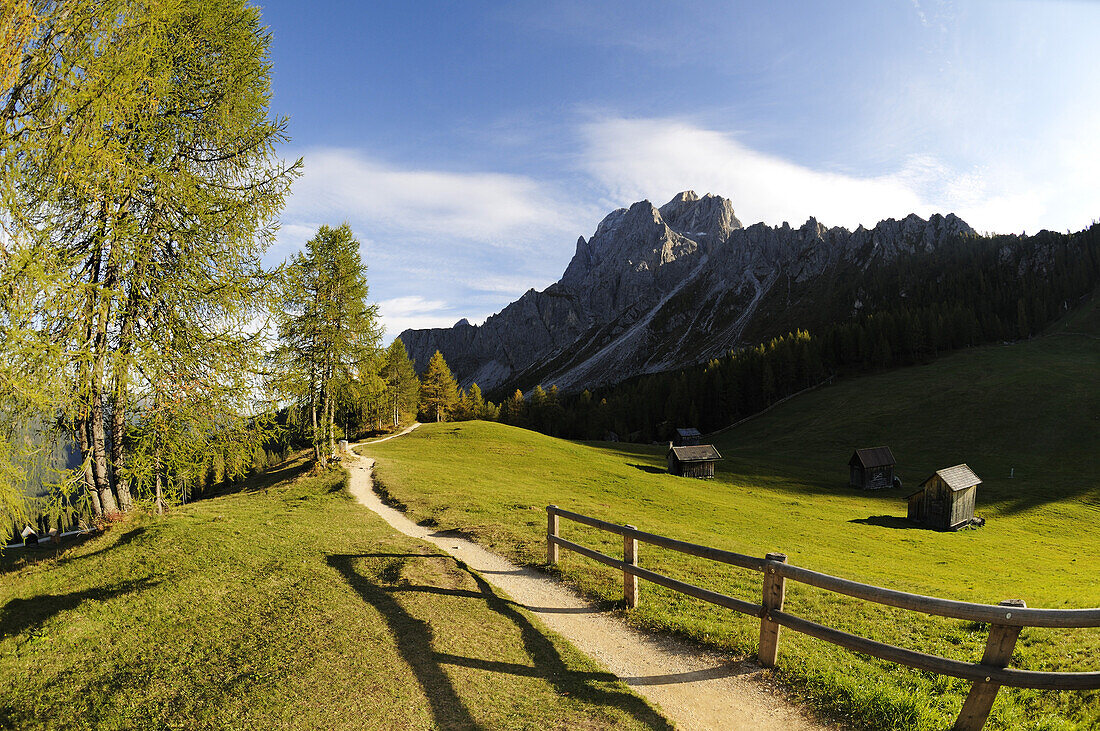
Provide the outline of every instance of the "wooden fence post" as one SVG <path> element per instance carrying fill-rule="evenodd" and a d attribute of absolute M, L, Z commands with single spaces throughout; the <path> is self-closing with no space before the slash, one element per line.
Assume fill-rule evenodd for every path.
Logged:
<path fill-rule="evenodd" d="M 634 575 L 624 571 L 624 595 L 627 608 L 633 608 L 637 606 L 639 598 L 638 578 Z M 628 533 L 624 533 L 624 562 L 632 566 L 638 566 L 638 540 Z M 636 530 L 635 526 L 626 525 L 627 530 Z"/>
<path fill-rule="evenodd" d="M 987 678 L 985 681 L 977 681 L 973 683 L 959 716 L 954 726 L 954 731 L 980 731 L 985 724 L 1000 686 Z M 1002 668 L 1008 665 L 1022 627 L 1017 625 L 1004 625 L 992 623 L 981 664 Z M 1010 609 L 1006 612 L 1006 619 L 1011 618 L 1010 608 L 1027 606 L 1023 600 L 1005 600 L 999 604 Z"/>
<path fill-rule="evenodd" d="M 763 583 L 763 601 L 764 613 L 761 619 L 758 657 L 760 664 L 766 667 L 774 667 L 777 659 L 778 645 L 780 626 L 771 619 L 770 614 L 771 610 L 782 610 L 785 596 L 785 578 L 777 574 L 774 566 L 766 566 Z M 787 563 L 787 555 L 780 553 L 768 553 L 765 558 L 769 561 L 773 561 Z"/>
<path fill-rule="evenodd" d="M 557 505 L 551 505 L 547 507 L 548 516 L 547 521 L 547 546 L 548 564 L 553 565 L 558 563 L 560 554 L 559 550 L 560 546 L 551 539 L 559 536 L 559 517 L 555 511 L 557 509 Z"/>

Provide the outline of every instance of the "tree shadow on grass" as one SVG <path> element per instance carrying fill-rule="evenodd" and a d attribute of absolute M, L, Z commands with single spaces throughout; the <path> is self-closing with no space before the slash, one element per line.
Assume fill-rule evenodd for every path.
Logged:
<path fill-rule="evenodd" d="M 87 553 L 73 555 L 73 550 L 92 538 L 102 536 L 100 532 L 91 533 L 84 536 L 75 536 L 55 547 L 48 544 L 37 549 L 16 549 L 5 553 L 0 563 L 0 576 L 15 572 L 44 560 L 56 560 L 58 566 L 102 554 L 129 543 L 141 537 L 146 528 L 138 526 L 123 532 L 114 542 Z M 111 535 L 113 531 L 108 531 L 107 536 Z"/>
<path fill-rule="evenodd" d="M 157 585 L 160 581 L 152 581 L 147 578 L 123 582 L 114 586 L 96 587 L 63 594 L 45 594 L 25 599 L 11 599 L 0 610 L 0 636 L 10 635 L 17 636 L 32 628 L 43 625 L 56 615 L 74 609 L 86 601 L 102 602 L 122 595 L 147 589 Z"/>
<path fill-rule="evenodd" d="M 899 516 L 881 515 L 866 518 L 854 519 L 849 520 L 848 523 L 853 523 L 895 529 L 922 529 L 924 526 Z"/>
<path fill-rule="evenodd" d="M 638 697 L 628 691 L 600 686 L 616 682 L 617 678 L 610 673 L 578 671 L 570 668 L 550 639 L 525 616 L 516 603 L 501 596 L 484 580 L 464 563 L 451 557 L 434 554 L 380 554 L 329 555 L 327 561 L 365 601 L 379 611 L 389 624 L 403 657 L 415 674 L 431 706 L 436 726 L 443 728 L 478 728 L 476 723 L 444 669 L 445 664 L 527 677 L 539 677 L 550 683 L 558 694 L 566 695 L 587 703 L 619 708 L 650 728 L 671 729 L 672 725 Z M 532 665 L 526 665 L 436 652 L 432 646 L 434 631 L 430 623 L 413 617 L 395 597 L 403 592 L 419 592 L 446 595 L 484 602 L 489 609 L 510 621 L 519 629 L 525 651 Z M 453 561 L 456 567 L 470 576 L 478 590 L 444 588 L 427 585 L 409 585 L 384 586 L 355 570 L 354 561 L 365 558 L 393 558 L 411 560 Z M 383 580 L 396 578 L 401 571 L 388 568 L 383 571 Z"/>

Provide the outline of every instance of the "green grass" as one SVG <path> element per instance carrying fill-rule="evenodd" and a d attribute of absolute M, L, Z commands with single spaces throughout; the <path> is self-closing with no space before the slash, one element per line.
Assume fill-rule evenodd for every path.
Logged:
<path fill-rule="evenodd" d="M 102 535 L 58 553 L 9 551 L 0 564 L 0 728 L 296 728 L 661 728 L 667 725 L 653 709 L 457 561 L 437 553 L 425 543 L 400 536 L 347 496 L 342 471 L 306 478 L 298 461 L 245 486 L 245 490 L 179 508 L 167 517 L 137 516 Z"/>
<path fill-rule="evenodd" d="M 716 438 L 724 459 L 714 481 L 689 480 L 665 475 L 664 447 L 571 443 L 500 425 L 481 422 L 433 425 L 365 451 L 378 459 L 378 476 L 392 498 L 406 506 L 412 517 L 467 532 L 483 544 L 530 565 L 544 563 L 545 507 L 548 503 L 656 533 L 758 556 L 781 550 L 796 565 L 900 590 L 984 603 L 1019 597 L 1033 607 L 1100 607 L 1100 433 L 1100 316 L 1092 306 L 1060 325 L 1055 334 L 1023 343 L 964 350 L 927 365 L 844 381 L 801 397 Z M 781 638 L 779 675 L 822 707 L 869 728 L 940 729 L 951 726 L 970 685 L 867 658 L 786 630 Z M 987 627 L 880 607 L 788 582 L 787 608 L 798 615 L 855 633 L 950 658 L 979 661 L 987 634 Z M 627 613 L 632 622 L 746 654 L 755 653 L 759 622 L 644 583 L 642 605 Z M 949 533 L 908 527 L 904 497 L 935 469 L 968 462 L 984 481 L 978 492 L 978 514 L 988 519 L 985 528 Z M 1001 689 L 988 728 L 1089 729 L 1100 726 L 1100 694 Z M 1100 630 L 1050 630 L 1024 629 L 1011 665 L 1031 670 L 1100 671 Z M 642 566 L 735 596 L 759 600 L 760 575 L 642 545 Z M 891 445 L 905 488 L 868 493 L 847 488 L 847 461 L 855 447 Z M 612 603 L 621 599 L 621 574 L 564 551 L 561 576 L 593 597 Z M 563 521 L 563 535 L 614 556 L 621 553 L 621 539 Z"/>

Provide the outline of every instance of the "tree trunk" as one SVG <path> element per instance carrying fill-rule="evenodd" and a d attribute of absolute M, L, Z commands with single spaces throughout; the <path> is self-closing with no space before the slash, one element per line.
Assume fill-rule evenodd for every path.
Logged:
<path fill-rule="evenodd" d="M 318 418 L 317 417 L 317 390 L 314 383 L 311 383 L 310 396 L 310 403 L 312 427 L 312 439 L 314 450 L 315 461 L 323 467 L 320 447 Z"/>
<path fill-rule="evenodd" d="M 328 416 L 327 420 L 328 440 L 328 455 L 335 454 L 336 449 L 334 424 L 335 426 L 335 399 L 328 397 Z"/>
<path fill-rule="evenodd" d="M 125 431 L 125 418 L 126 414 L 125 405 L 120 402 L 121 396 L 121 390 L 116 390 L 116 400 L 114 406 L 112 436 L 112 456 L 117 492 L 121 509 L 128 512 L 132 507 L 132 501 L 129 478 L 121 474 L 125 468 L 125 460 L 123 438 Z"/>
<path fill-rule="evenodd" d="M 99 495 L 94 486 L 94 478 L 91 473 L 89 468 L 84 469 L 86 486 L 92 505 L 93 516 L 103 516 L 103 511 Z"/>
<path fill-rule="evenodd" d="M 320 425 L 318 426 L 315 416 L 314 438 L 318 464 L 323 469 L 327 468 L 329 452 L 325 450 L 326 436 L 325 432 L 328 422 L 328 413 L 330 397 L 327 384 L 322 390 L 321 416 Z"/>
<path fill-rule="evenodd" d="M 104 512 L 97 488 L 89 452 L 88 426 L 86 416 L 81 416 L 76 419 L 75 424 L 81 456 L 83 462 L 82 471 L 84 475 L 85 487 L 92 504 L 93 515 L 97 517 L 102 516 Z"/>
<path fill-rule="evenodd" d="M 85 466 L 85 483 L 93 495 L 93 507 L 100 516 L 117 512 L 117 505 L 110 487 L 106 459 L 101 402 L 98 408 L 96 402 L 101 396 L 94 365 L 90 367 L 86 358 L 80 361 L 80 392 L 81 410 L 75 424 Z M 98 315 L 101 311 L 97 298 L 100 280 L 104 236 L 106 227 L 106 210 L 102 205 L 99 213 L 100 227 L 96 242 L 88 262 L 90 282 L 84 314 L 82 348 L 87 348 L 93 364 L 100 365 L 101 340 L 105 342 L 105 329 L 101 337 L 96 325 Z M 100 367 L 99 380 L 103 376 Z"/>
<path fill-rule="evenodd" d="M 109 348 L 108 335 L 108 325 L 111 315 L 114 295 L 110 291 L 117 283 L 118 261 L 117 246 L 112 246 L 108 253 L 108 262 L 102 289 L 99 293 L 100 302 L 95 317 L 95 332 L 92 350 L 93 361 L 90 386 L 91 397 L 90 412 L 93 460 L 97 485 L 105 512 L 117 512 L 119 508 L 112 489 L 108 463 L 105 417 L 103 398 L 103 385 Z"/>
<path fill-rule="evenodd" d="M 163 497 L 162 484 L 162 474 L 159 467 L 159 456 L 155 481 L 155 499 L 156 511 L 158 515 L 163 515 L 165 512 L 165 505 Z"/>
<path fill-rule="evenodd" d="M 132 508 L 132 500 L 129 478 L 124 476 L 125 466 L 124 440 L 126 427 L 129 357 L 131 352 L 134 321 L 137 316 L 138 300 L 145 269 L 145 262 L 137 262 L 119 334 L 119 345 L 113 373 L 114 404 L 112 426 L 112 459 L 118 496 L 122 510 L 127 511 Z"/>
<path fill-rule="evenodd" d="M 165 506 L 162 485 L 161 451 L 160 438 L 158 434 L 154 465 L 155 473 L 155 501 L 156 511 L 159 516 L 165 514 Z"/>
<path fill-rule="evenodd" d="M 91 444 L 93 472 L 104 511 L 108 514 L 118 512 L 119 508 L 112 489 L 108 472 L 108 465 L 101 389 L 93 382 L 90 414 L 91 426 Z"/>

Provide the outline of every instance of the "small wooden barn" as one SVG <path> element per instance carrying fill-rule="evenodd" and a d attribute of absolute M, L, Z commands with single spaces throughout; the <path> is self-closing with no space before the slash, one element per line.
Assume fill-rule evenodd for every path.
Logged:
<path fill-rule="evenodd" d="M 701 478 L 714 478 L 714 463 L 722 458 L 713 445 L 692 445 L 690 446 L 671 446 L 668 455 L 668 467 L 669 473 L 677 476 Z"/>
<path fill-rule="evenodd" d="M 862 489 L 880 489 L 893 487 L 895 479 L 894 469 L 896 462 L 888 446 L 870 448 L 856 449 L 849 462 L 850 472 L 850 486 Z"/>
<path fill-rule="evenodd" d="M 965 463 L 956 466 L 939 470 L 922 483 L 921 489 L 908 496 L 908 511 L 907 515 L 909 519 L 939 530 L 956 530 L 976 522 L 975 518 L 976 488 L 982 481 Z"/>
<path fill-rule="evenodd" d="M 700 444 L 702 436 L 698 429 L 694 428 L 678 428 L 676 431 L 675 446 L 695 446 Z"/>

